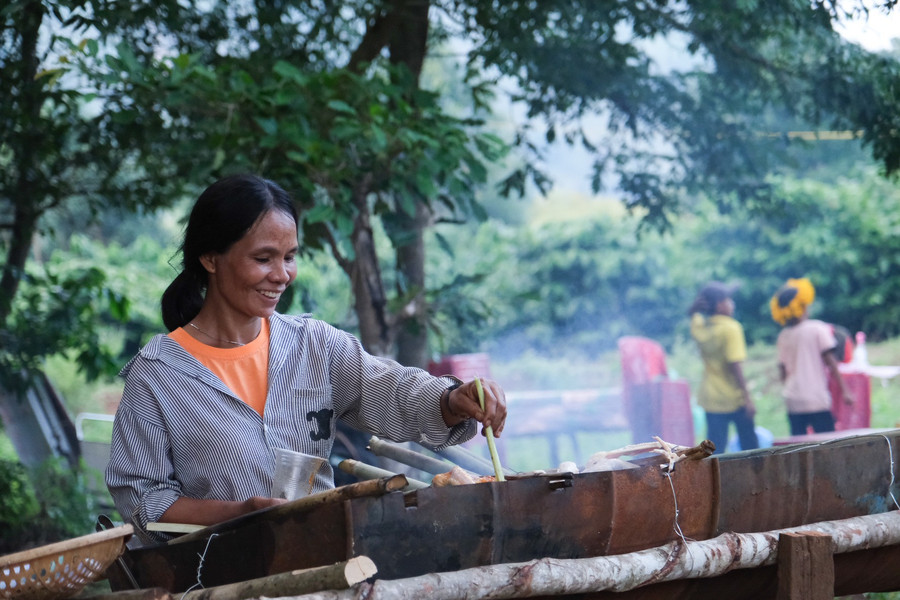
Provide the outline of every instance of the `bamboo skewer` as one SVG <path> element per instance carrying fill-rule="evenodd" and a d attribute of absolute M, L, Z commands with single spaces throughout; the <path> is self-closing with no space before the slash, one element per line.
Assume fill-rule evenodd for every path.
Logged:
<path fill-rule="evenodd" d="M 495 472 L 496 481 L 504 483 L 505 479 L 502 466 L 501 466 L 495 444 L 492 427 L 488 425 L 485 430 L 487 441 Z M 476 374 L 475 381 L 479 401 L 482 411 L 485 411 L 484 394 L 482 385 L 478 376 Z"/>

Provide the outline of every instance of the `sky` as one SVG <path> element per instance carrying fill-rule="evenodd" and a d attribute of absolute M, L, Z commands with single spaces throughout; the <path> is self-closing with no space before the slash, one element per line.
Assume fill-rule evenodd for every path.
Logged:
<path fill-rule="evenodd" d="M 856 43 L 871 51 L 885 51 L 891 49 L 891 38 L 900 36 L 900 8 L 892 11 L 888 16 L 877 10 L 871 10 L 867 20 L 857 20 L 836 28 L 845 39 Z"/>

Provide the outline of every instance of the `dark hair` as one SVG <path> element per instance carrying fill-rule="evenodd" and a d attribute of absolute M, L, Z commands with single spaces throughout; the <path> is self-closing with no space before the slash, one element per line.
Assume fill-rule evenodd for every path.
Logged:
<path fill-rule="evenodd" d="M 688 311 L 689 316 L 698 312 L 709 316 L 715 314 L 719 303 L 723 300 L 732 297 L 737 288 L 737 284 L 728 284 L 716 281 L 711 281 L 704 286 L 699 292 Z"/>
<path fill-rule="evenodd" d="M 776 292 L 775 297 L 780 308 L 786 307 L 791 303 L 798 293 L 798 289 L 795 287 L 786 285 L 783 286 Z"/>
<path fill-rule="evenodd" d="M 185 325 L 198 314 L 203 304 L 208 283 L 208 274 L 199 259 L 207 253 L 223 253 L 244 236 L 260 218 L 272 210 L 279 210 L 291 216 L 296 224 L 298 220 L 297 211 L 289 194 L 275 183 L 254 175 L 242 174 L 223 178 L 210 185 L 198 198 L 191 211 L 180 250 L 182 257 L 182 270 L 164 292 L 161 301 L 163 322 L 169 331 Z"/>

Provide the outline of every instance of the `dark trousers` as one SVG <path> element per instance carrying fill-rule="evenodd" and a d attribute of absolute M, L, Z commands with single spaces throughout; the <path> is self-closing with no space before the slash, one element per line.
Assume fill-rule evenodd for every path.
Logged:
<path fill-rule="evenodd" d="M 805 435 L 808 431 L 808 427 L 811 426 L 814 432 L 829 432 L 835 430 L 835 423 L 833 414 L 828 410 L 824 411 L 809 413 L 788 413 L 791 435 Z"/>
<path fill-rule="evenodd" d="M 716 448 L 714 454 L 720 454 L 724 452 L 728 441 L 729 424 L 734 423 L 736 428 L 741 451 L 758 448 L 759 444 L 755 430 L 753 418 L 748 415 L 746 409 L 742 407 L 737 411 L 726 413 L 716 413 L 706 412 L 707 426 L 707 438 L 714 443 Z"/>

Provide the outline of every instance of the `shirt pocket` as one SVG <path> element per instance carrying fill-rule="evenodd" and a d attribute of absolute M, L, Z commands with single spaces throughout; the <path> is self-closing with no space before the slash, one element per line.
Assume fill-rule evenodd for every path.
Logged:
<path fill-rule="evenodd" d="M 323 387 L 295 389 L 293 393 L 295 410 L 298 412 L 300 427 L 305 431 L 310 442 L 317 442 L 333 438 L 335 429 L 335 413 L 331 397 L 331 386 L 323 386 Z"/>

